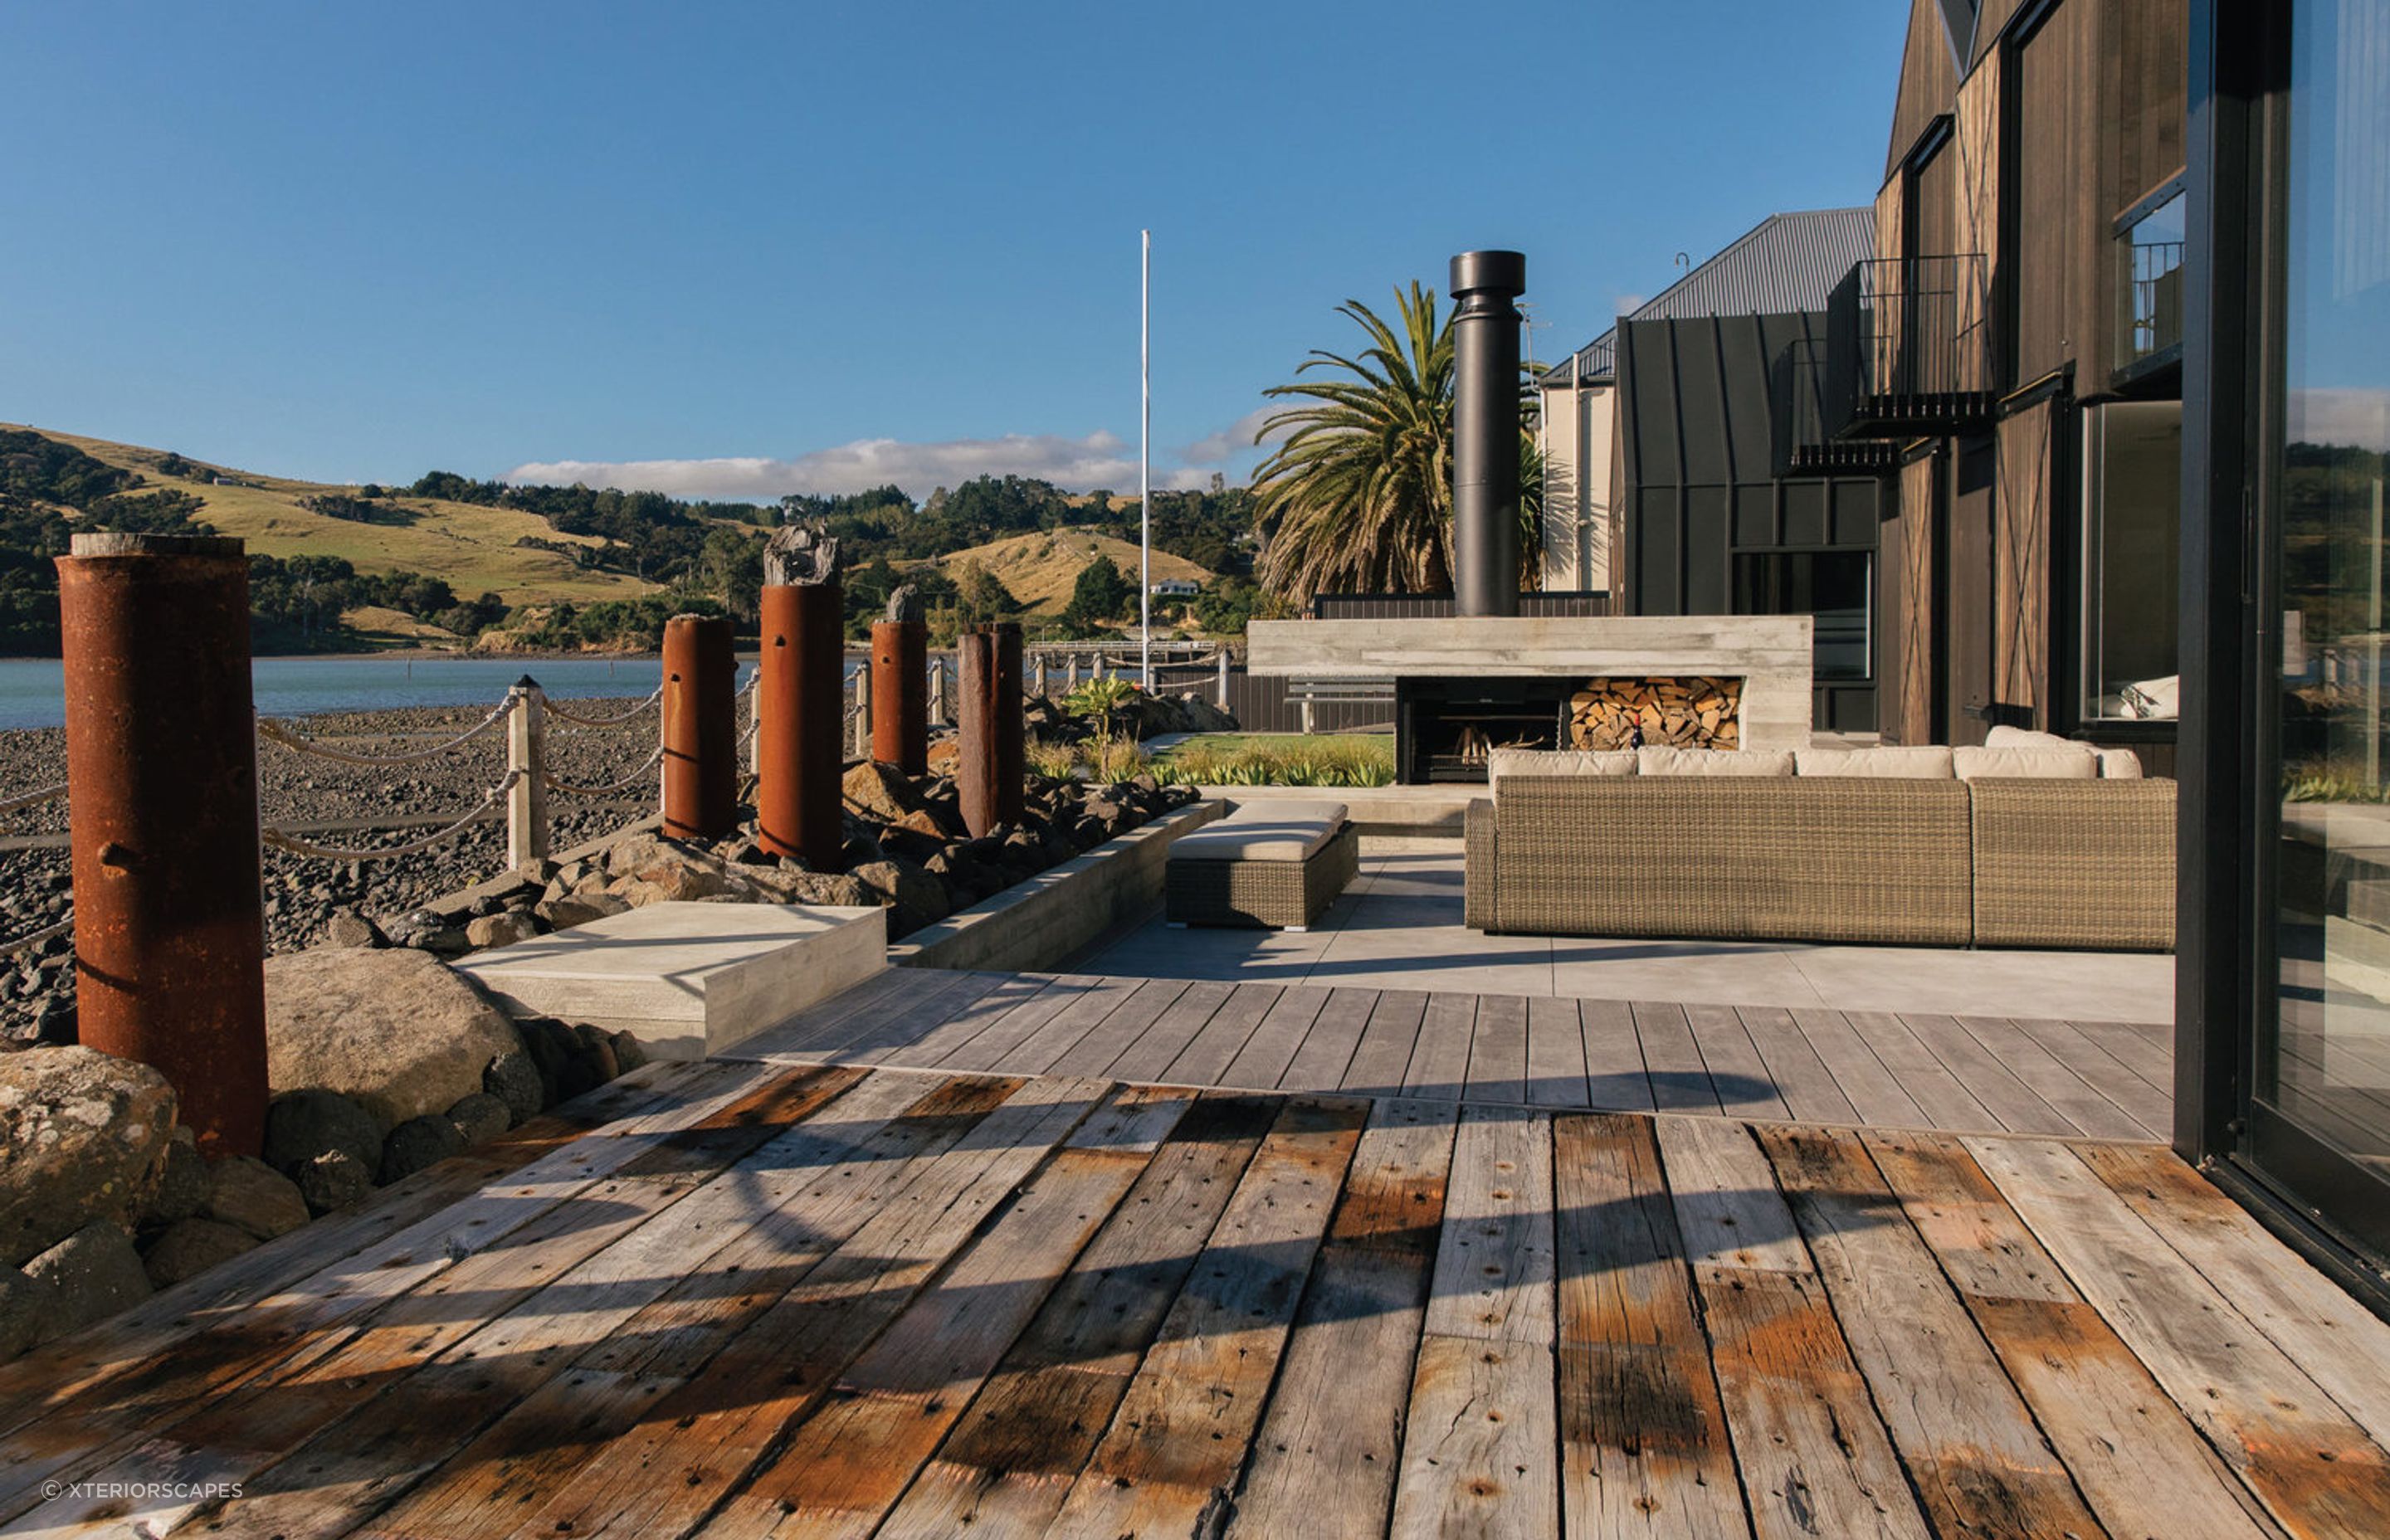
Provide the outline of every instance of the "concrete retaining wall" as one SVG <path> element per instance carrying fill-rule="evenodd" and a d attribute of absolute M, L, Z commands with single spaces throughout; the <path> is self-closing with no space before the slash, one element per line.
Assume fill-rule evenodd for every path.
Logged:
<path fill-rule="evenodd" d="M 1225 803 L 1205 800 L 1152 821 L 998 893 L 987 901 L 918 931 L 888 949 L 891 966 L 955 969 L 1034 970 L 1049 967 L 1090 943 L 1126 916 L 1161 902 L 1168 847 L 1175 839 L 1225 814 Z"/>

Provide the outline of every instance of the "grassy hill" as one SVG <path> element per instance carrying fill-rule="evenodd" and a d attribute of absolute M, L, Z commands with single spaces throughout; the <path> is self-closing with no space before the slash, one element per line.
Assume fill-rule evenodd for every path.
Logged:
<path fill-rule="evenodd" d="M 1099 555 L 1108 556 L 1135 584 L 1138 565 L 1138 547 L 1133 543 L 1077 528 L 1009 536 L 938 558 L 932 563 L 952 575 L 972 561 L 991 571 L 1032 615 L 1056 616 L 1068 605 L 1077 575 Z M 1210 581 L 1214 574 L 1192 561 L 1157 549 L 1152 554 L 1153 579 L 1182 578 L 1201 583 Z"/>
<path fill-rule="evenodd" d="M 170 476 L 161 469 L 167 452 L 36 428 L 30 430 L 148 479 L 147 490 L 181 490 L 205 500 L 198 518 L 222 533 L 245 539 L 249 551 L 285 558 L 303 554 L 342 558 L 367 574 L 409 571 L 444 579 L 460 597 L 495 590 L 510 604 L 628 598 L 656 590 L 623 574 L 581 569 L 561 553 L 517 546 L 523 536 L 578 545 L 602 544 L 598 537 L 561 533 L 533 512 L 424 498 L 392 497 L 385 500 L 418 516 L 412 524 L 369 524 L 326 516 L 301 506 L 307 497 L 359 492 L 357 486 L 317 483 L 190 461 L 192 475 Z"/>

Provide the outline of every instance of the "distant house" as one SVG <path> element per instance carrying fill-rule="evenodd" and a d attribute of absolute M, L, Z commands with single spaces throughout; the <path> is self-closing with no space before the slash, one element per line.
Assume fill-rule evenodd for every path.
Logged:
<path fill-rule="evenodd" d="M 1182 578 L 1163 578 L 1152 584 L 1150 590 L 1152 595 L 1167 597 L 1192 597 L 1200 592 L 1200 584 L 1193 581 Z"/>

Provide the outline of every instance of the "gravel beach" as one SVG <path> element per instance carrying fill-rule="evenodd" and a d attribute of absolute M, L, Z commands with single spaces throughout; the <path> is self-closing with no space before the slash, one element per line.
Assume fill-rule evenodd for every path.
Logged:
<path fill-rule="evenodd" d="M 259 752 L 261 810 L 266 827 L 303 829 L 310 843 L 345 849 L 403 845 L 474 809 L 504 776 L 506 750 L 502 724 L 437 757 L 388 765 L 353 765 L 302 753 L 261 737 Z M 497 815 L 426 852 L 378 860 L 339 861 L 264 851 L 264 901 L 269 951 L 290 952 L 319 942 L 333 916 L 348 910 L 376 918 L 398 915 L 500 873 L 505 862 L 504 817 Z M 14 940 L 64 918 L 72 902 L 62 801 L 0 816 L 0 943 Z M 415 707 L 317 715 L 288 724 L 312 741 L 354 754 L 389 756 L 439 744 L 480 722 L 490 708 Z M 72 1001 L 71 935 L 64 932 L 32 949 L 0 958 L 0 1040 L 21 1046 Z M 617 727 L 585 729 L 549 716 L 546 738 L 552 774 L 569 784 L 598 786 L 623 778 L 654 752 L 658 721 L 652 706 Z M 639 820 L 657 807 L 653 769 L 621 792 L 593 798 L 550 792 L 551 848 L 561 851 Z M 0 802 L 66 779 L 63 728 L 0 731 Z M 620 715 L 639 702 L 635 697 L 566 701 L 565 709 L 586 718 Z"/>

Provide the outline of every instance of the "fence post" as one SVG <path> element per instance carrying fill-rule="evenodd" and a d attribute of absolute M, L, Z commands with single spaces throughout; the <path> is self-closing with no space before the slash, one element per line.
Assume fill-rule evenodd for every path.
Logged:
<path fill-rule="evenodd" d="M 661 784 L 663 833 L 675 839 L 714 839 L 728 834 L 737 823 L 738 741 L 735 656 L 730 621 L 723 618 L 684 614 L 668 620 L 662 637 L 663 691 L 660 709 L 662 757 Z"/>
<path fill-rule="evenodd" d="M 261 1151 L 267 1096 L 261 859 L 246 557 L 238 538 L 80 533 L 58 560 L 79 1038 L 85 1046 L 154 1066 L 175 1089 L 180 1113 L 210 1157 Z"/>
<path fill-rule="evenodd" d="M 1231 689 L 1230 686 L 1231 669 L 1231 652 L 1228 646 L 1224 643 L 1217 648 L 1217 706 L 1224 712 L 1230 709 Z"/>
<path fill-rule="evenodd" d="M 949 719 L 944 658 L 932 658 L 928 664 L 928 710 L 930 722 L 944 725 Z"/>
<path fill-rule="evenodd" d="M 508 729 L 508 770 L 516 776 L 508 794 L 508 859 L 509 867 L 520 872 L 545 861 L 548 855 L 544 695 L 533 677 L 525 674 L 509 690 L 510 708 Z"/>
<path fill-rule="evenodd" d="M 875 688 L 874 671 L 867 658 L 854 674 L 854 705 L 851 735 L 851 756 L 859 759 L 872 758 L 875 703 Z"/>
<path fill-rule="evenodd" d="M 1047 655 L 1041 651 L 1034 655 L 1031 666 L 1031 689 L 1036 696 L 1043 697 L 1048 694 L 1048 676 Z"/>

